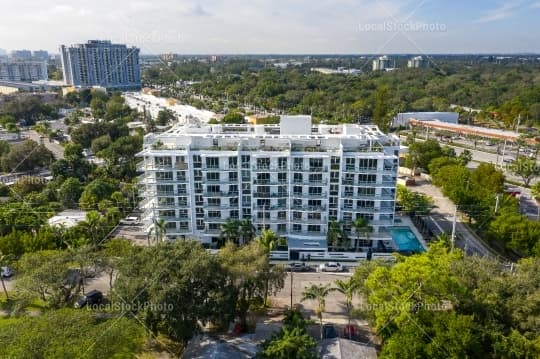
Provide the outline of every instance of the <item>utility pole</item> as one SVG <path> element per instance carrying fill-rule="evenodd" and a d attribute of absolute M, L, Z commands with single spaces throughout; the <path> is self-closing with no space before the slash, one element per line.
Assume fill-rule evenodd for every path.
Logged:
<path fill-rule="evenodd" d="M 290 276 L 290 309 L 292 312 L 293 308 L 293 273 L 294 273 L 291 267 Z"/>
<path fill-rule="evenodd" d="M 452 230 L 451 237 L 451 251 L 453 251 L 455 245 L 455 241 L 457 216 L 457 204 L 455 207 L 453 218 Z"/>

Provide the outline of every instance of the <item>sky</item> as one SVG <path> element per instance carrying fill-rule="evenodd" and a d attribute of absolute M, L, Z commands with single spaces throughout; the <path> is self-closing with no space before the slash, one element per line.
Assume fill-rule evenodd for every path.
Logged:
<path fill-rule="evenodd" d="M 142 53 L 153 54 L 170 52 L 184 54 L 319 54 L 329 53 L 360 54 L 411 53 L 418 54 L 451 53 L 540 53 L 540 0 L 451 0 L 194 0 L 2 0 L 2 11 L 0 15 L 0 49 L 44 49 L 57 54 L 59 46 L 85 42 L 90 39 L 106 39 L 139 47 Z"/>

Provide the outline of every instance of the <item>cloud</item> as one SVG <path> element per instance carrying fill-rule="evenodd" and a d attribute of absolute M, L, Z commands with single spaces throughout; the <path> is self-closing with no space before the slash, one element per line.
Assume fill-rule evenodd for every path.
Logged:
<path fill-rule="evenodd" d="M 536 2 L 531 4 L 530 1 L 520 0 L 505 0 L 496 8 L 489 10 L 482 16 L 475 21 L 477 23 L 484 23 L 497 21 L 505 19 L 514 15 L 518 12 L 524 8 L 529 7 L 540 7 L 540 2 Z"/>

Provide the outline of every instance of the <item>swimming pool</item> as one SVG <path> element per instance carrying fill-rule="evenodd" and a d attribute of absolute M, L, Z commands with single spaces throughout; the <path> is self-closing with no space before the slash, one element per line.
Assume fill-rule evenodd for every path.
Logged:
<path fill-rule="evenodd" d="M 414 252 L 424 252 L 425 249 L 409 227 L 392 227 L 390 231 L 392 238 L 399 251 Z"/>

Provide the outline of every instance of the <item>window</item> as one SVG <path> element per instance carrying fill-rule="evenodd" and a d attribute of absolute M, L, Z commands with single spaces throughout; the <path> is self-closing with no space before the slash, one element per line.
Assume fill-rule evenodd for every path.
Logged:
<path fill-rule="evenodd" d="M 359 167 L 362 169 L 366 169 L 373 170 L 377 169 L 377 160 L 375 159 L 359 159 Z"/>
<path fill-rule="evenodd" d="M 300 199 L 293 199 L 293 206 L 296 207 L 302 207 L 302 200 Z"/>
<path fill-rule="evenodd" d="M 319 212 L 308 212 L 308 220 L 321 220 L 321 213 Z"/>
<path fill-rule="evenodd" d="M 196 206 L 198 206 L 203 205 L 203 196 L 201 195 L 197 195 L 195 196 L 195 200 Z"/>
<path fill-rule="evenodd" d="M 250 171 L 248 170 L 242 170 L 241 173 L 242 177 L 242 181 L 247 182 L 251 181 L 250 180 Z"/>
<path fill-rule="evenodd" d="M 242 196 L 242 205 L 245 207 L 250 207 L 251 205 L 251 196 Z"/>
<path fill-rule="evenodd" d="M 258 158 L 257 161 L 257 168 L 260 169 L 269 169 L 270 167 L 270 158 Z"/>
<path fill-rule="evenodd" d="M 236 169 L 237 167 L 237 157 L 229 157 L 228 160 L 228 164 L 230 169 Z"/>
<path fill-rule="evenodd" d="M 339 172 L 338 172 L 332 171 L 334 172 L 330 172 L 330 182 L 333 183 L 338 183 L 340 177 Z"/>
<path fill-rule="evenodd" d="M 218 172 L 208 172 L 207 175 L 207 181 L 212 182 L 218 182 L 220 179 L 220 173 Z"/>
<path fill-rule="evenodd" d="M 186 171 L 178 171 L 176 172 L 177 180 L 180 181 L 185 181 L 186 179 Z"/>
<path fill-rule="evenodd" d="M 157 172 L 156 175 L 156 181 L 172 181 L 173 175 L 173 173 L 171 172 Z"/>
<path fill-rule="evenodd" d="M 269 208 L 270 206 L 270 199 L 257 199 L 257 205 L 258 207 L 262 207 Z"/>
<path fill-rule="evenodd" d="M 231 210 L 230 213 L 230 218 L 233 219 L 239 219 L 239 211 L 237 210 Z"/>
<path fill-rule="evenodd" d="M 346 170 L 354 170 L 355 168 L 355 159 L 353 158 L 346 158 L 345 160 Z"/>
<path fill-rule="evenodd" d="M 260 219 L 270 219 L 270 212 L 264 211 L 260 211 L 258 212 L 257 213 L 257 218 Z"/>
<path fill-rule="evenodd" d="M 200 219 L 197 219 L 196 222 L 196 226 L 197 230 L 204 230 L 205 226 L 204 225 L 204 220 Z"/>
<path fill-rule="evenodd" d="M 344 202 L 344 208 L 352 209 L 353 207 L 353 200 L 349 199 L 345 199 Z"/>
<path fill-rule="evenodd" d="M 294 158 L 294 169 L 298 169 L 301 170 L 303 167 L 303 159 L 301 158 Z"/>
<path fill-rule="evenodd" d="M 320 200 L 308 200 L 308 206 L 313 207 L 321 207 L 322 205 L 322 201 Z"/>
<path fill-rule="evenodd" d="M 241 156 L 242 168 L 249 168 L 250 162 L 250 156 L 248 155 L 243 155 Z"/>
<path fill-rule="evenodd" d="M 270 191 L 270 186 L 257 186 L 257 191 L 256 191 L 259 196 L 262 195 L 269 195 Z"/>
<path fill-rule="evenodd" d="M 174 206 L 174 198 L 170 197 L 158 197 L 158 206 Z"/>
<path fill-rule="evenodd" d="M 281 157 L 279 158 L 278 159 L 278 167 L 281 169 L 287 169 L 287 158 Z"/>
<path fill-rule="evenodd" d="M 337 196 L 338 194 L 339 189 L 339 185 L 335 184 L 331 184 L 333 185 L 330 185 L 330 195 L 332 195 Z"/>
<path fill-rule="evenodd" d="M 166 225 L 166 229 L 172 229 L 176 230 L 177 226 L 176 228 L 176 222 L 167 222 Z"/>
<path fill-rule="evenodd" d="M 294 195 L 302 195 L 302 186 L 295 186 L 294 185 L 293 190 Z"/>
<path fill-rule="evenodd" d="M 229 185 L 229 193 L 232 194 L 236 193 L 237 195 L 238 191 L 238 185 Z"/>
<path fill-rule="evenodd" d="M 178 200 L 178 205 L 181 206 L 188 206 L 188 201 L 187 197 L 179 197 L 177 198 Z M 201 203 L 202 205 L 202 200 Z"/>
<path fill-rule="evenodd" d="M 321 229 L 321 226 L 319 225 L 308 225 L 308 232 L 311 233 L 320 233 Z"/>
<path fill-rule="evenodd" d="M 322 195 L 322 187 L 309 187 L 309 195 L 314 196 L 318 196 Z"/>
<path fill-rule="evenodd" d="M 359 187 L 358 190 L 358 195 L 361 196 L 374 196 L 375 194 L 375 188 Z"/>
<path fill-rule="evenodd" d="M 293 230 L 291 231 L 296 232 L 301 232 L 302 230 L 302 225 L 300 224 L 293 224 Z"/>
<path fill-rule="evenodd" d="M 322 169 L 323 165 L 323 159 L 315 159 L 311 158 L 310 157 L 309 162 L 310 169 L 315 169 L 317 170 Z"/>
<path fill-rule="evenodd" d="M 294 173 L 293 178 L 294 183 L 302 183 L 303 179 L 303 177 L 302 173 Z"/>
<path fill-rule="evenodd" d="M 202 183 L 198 182 L 197 182 L 195 183 L 194 184 L 195 192 L 201 192 L 203 188 Z"/>
<path fill-rule="evenodd" d="M 238 172 L 229 172 L 228 174 L 229 182 L 237 182 L 238 180 Z"/>
<path fill-rule="evenodd" d="M 372 174 L 360 174 L 358 177 L 358 182 L 361 183 L 374 183 L 376 180 L 376 175 Z"/>
<path fill-rule="evenodd" d="M 281 183 L 286 183 L 287 181 L 287 173 L 280 172 L 279 174 L 278 172 L 278 182 Z"/>
<path fill-rule="evenodd" d="M 199 155 L 195 155 L 191 158 L 193 159 L 193 164 L 194 168 L 200 168 L 202 167 L 202 163 L 201 156 Z"/>
<path fill-rule="evenodd" d="M 188 212 L 188 210 L 186 209 L 183 209 L 179 210 L 179 218 L 184 219 L 184 218 L 188 218 L 189 217 Z"/>
<path fill-rule="evenodd" d="M 160 168 L 171 167 L 172 165 L 172 158 L 170 157 L 155 157 L 155 163 L 156 167 L 162 167 Z"/>
<path fill-rule="evenodd" d="M 257 173 L 257 182 L 260 183 L 269 183 L 270 179 L 270 173 L 266 172 L 267 173 Z"/>
<path fill-rule="evenodd" d="M 210 169 L 219 169 L 219 158 L 217 157 L 207 157 L 206 160 L 206 167 Z"/>
<path fill-rule="evenodd" d="M 287 198 L 279 198 L 277 204 L 279 208 L 286 208 L 287 206 Z"/>
<path fill-rule="evenodd" d="M 186 184 L 182 184 L 177 186 L 177 190 L 179 194 L 186 194 L 187 192 L 187 188 Z"/>
<path fill-rule="evenodd" d="M 221 218 L 221 211 L 208 211 L 208 217 L 211 218 Z"/>
<path fill-rule="evenodd" d="M 278 219 L 283 220 L 285 220 L 287 217 L 287 212 L 285 211 L 279 211 L 277 214 Z"/>
<path fill-rule="evenodd" d="M 329 207 L 332 208 L 337 208 L 338 203 L 338 199 L 335 197 L 330 197 L 329 200 Z"/>
<path fill-rule="evenodd" d="M 296 220 L 301 220 L 302 218 L 302 213 L 297 211 L 294 211 L 293 214 L 293 219 Z"/>
<path fill-rule="evenodd" d="M 279 233 L 283 233 L 287 231 L 287 225 L 285 224 L 278 224 L 277 227 L 277 232 Z"/>
<path fill-rule="evenodd" d="M 352 213 L 350 212 L 343 212 L 343 221 L 348 222 L 352 221 Z"/>
<path fill-rule="evenodd" d="M 239 202 L 239 201 L 238 197 L 231 197 L 229 200 L 229 205 L 232 207 L 237 207 Z"/>
<path fill-rule="evenodd" d="M 163 210 L 158 212 L 159 217 L 176 217 L 175 211 L 173 210 Z"/>
<path fill-rule="evenodd" d="M 173 194 L 174 190 L 174 186 L 172 185 L 157 185 L 157 193 L 162 195 Z"/>
<path fill-rule="evenodd" d="M 320 173 L 316 174 L 309 174 L 309 182 L 312 183 L 322 183 L 322 174 Z"/>
<path fill-rule="evenodd" d="M 221 199 L 219 198 L 208 198 L 208 206 L 217 207 L 221 206 Z"/>
<path fill-rule="evenodd" d="M 332 156 L 331 159 L 331 168 L 334 169 L 339 169 L 340 161 L 340 157 Z"/>
<path fill-rule="evenodd" d="M 201 181 L 202 179 L 202 171 L 200 170 L 194 170 L 194 180 L 197 181 Z"/>
<path fill-rule="evenodd" d="M 220 185 L 208 185 L 207 188 L 207 192 L 209 193 L 216 194 L 221 192 L 221 190 Z"/>
<path fill-rule="evenodd" d="M 358 200 L 357 203 L 357 209 L 366 208 L 374 208 L 374 201 L 364 200 Z"/>
<path fill-rule="evenodd" d="M 184 221 L 179 223 L 179 229 L 183 231 L 185 231 L 189 230 L 189 222 L 186 222 Z"/>
<path fill-rule="evenodd" d="M 353 187 L 351 186 L 345 186 L 344 189 L 344 196 L 352 196 L 354 194 Z"/>

